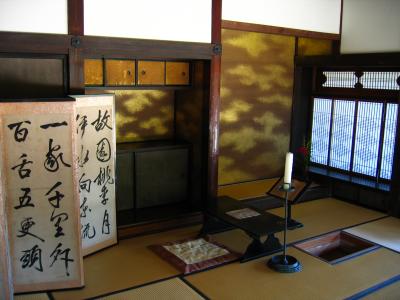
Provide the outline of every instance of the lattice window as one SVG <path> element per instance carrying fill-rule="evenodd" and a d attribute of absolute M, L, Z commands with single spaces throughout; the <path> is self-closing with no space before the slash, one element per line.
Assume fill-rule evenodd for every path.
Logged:
<path fill-rule="evenodd" d="M 311 139 L 311 162 L 325 166 L 375 178 L 390 180 L 392 172 L 393 157 L 395 144 L 396 128 L 398 112 L 398 104 L 381 102 L 343 99 L 314 98 Z"/>
<path fill-rule="evenodd" d="M 321 73 L 323 74 L 324 80 L 322 87 L 341 88 L 362 88 L 367 89 L 390 90 L 400 90 L 400 72 L 379 72 L 367 71 L 363 72 L 359 71 L 325 71 Z"/>

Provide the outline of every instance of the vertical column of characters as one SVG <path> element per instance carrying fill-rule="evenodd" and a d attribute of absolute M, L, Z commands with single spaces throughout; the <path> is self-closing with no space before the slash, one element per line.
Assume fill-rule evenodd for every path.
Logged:
<path fill-rule="evenodd" d="M 58 120 L 57 122 L 53 122 L 40 125 L 41 130 L 47 133 L 41 132 L 45 136 L 41 137 L 46 141 L 47 149 L 44 156 L 43 166 L 51 187 L 46 189 L 44 196 L 46 198 L 50 212 L 49 221 L 53 228 L 53 244 L 50 248 L 49 261 L 48 268 L 54 268 L 55 264 L 61 264 L 65 271 L 65 276 L 70 276 L 69 268 L 69 264 L 75 261 L 72 256 L 71 249 L 67 242 L 69 238 L 64 227 L 66 222 L 71 223 L 69 213 L 65 208 L 64 202 L 73 200 L 65 197 L 65 188 L 63 180 L 64 176 L 55 176 L 52 174 L 62 173 L 65 168 L 71 170 L 71 166 L 72 162 L 64 157 L 64 153 L 66 145 L 62 145 L 65 140 L 63 137 L 67 135 L 66 131 L 60 128 L 70 126 L 66 120 Z"/>
<path fill-rule="evenodd" d="M 109 235 L 111 232 L 110 213 L 108 209 L 109 193 L 109 186 L 114 185 L 114 167 L 112 164 L 112 149 L 110 139 L 113 130 L 112 126 L 113 122 L 112 118 L 113 116 L 111 109 L 103 108 L 105 109 L 99 109 L 97 117 L 91 124 L 97 133 L 96 154 L 96 159 L 99 166 L 99 172 L 94 181 L 100 191 L 98 198 L 101 204 L 100 208 L 101 212 L 100 214 L 101 232 L 102 235 Z"/>
<path fill-rule="evenodd" d="M 6 153 L 9 174 L 7 183 L 10 206 L 13 211 L 12 215 L 11 232 L 14 236 L 11 237 L 12 246 L 14 254 L 14 269 L 18 269 L 16 265 L 21 269 L 33 269 L 39 272 L 43 272 L 42 252 L 46 241 L 37 225 L 38 221 L 35 216 L 36 214 L 37 200 L 32 194 L 32 178 L 36 175 L 33 171 L 34 162 L 32 156 L 31 139 L 30 132 L 32 129 L 32 122 L 29 118 L 9 118 L 10 121 L 5 124 L 6 131 L 11 138 L 6 138 L 8 151 Z"/>

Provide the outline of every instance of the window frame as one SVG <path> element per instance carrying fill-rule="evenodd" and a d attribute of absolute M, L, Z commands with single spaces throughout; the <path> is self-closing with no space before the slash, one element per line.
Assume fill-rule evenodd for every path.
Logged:
<path fill-rule="evenodd" d="M 398 105 L 397 112 L 397 118 L 396 123 L 399 124 L 400 114 L 400 106 L 397 100 L 393 99 L 387 99 L 387 97 L 379 97 L 382 99 L 378 99 L 374 97 L 362 97 L 346 96 L 344 93 L 339 96 L 330 96 L 325 93 L 321 94 L 312 92 L 310 102 L 310 117 L 308 127 L 307 140 L 312 140 L 312 128 L 314 116 L 314 99 L 317 98 L 328 99 L 332 101 L 331 107 L 328 152 L 327 163 L 326 165 L 317 163 L 310 161 L 309 166 L 315 167 L 329 171 L 331 171 L 350 176 L 352 178 L 358 178 L 373 181 L 376 183 L 390 184 L 393 178 L 394 168 L 392 170 L 391 179 L 388 179 L 380 177 L 382 164 L 382 151 L 384 140 L 384 130 L 386 122 L 386 118 L 387 104 L 392 103 Z M 377 164 L 375 176 L 371 176 L 353 171 L 355 151 L 356 133 L 358 114 L 358 110 L 359 102 L 382 103 L 383 106 L 381 114 L 381 122 L 379 140 Z M 355 103 L 353 126 L 352 130 L 351 153 L 349 170 L 346 170 L 330 166 L 330 159 L 333 124 L 333 117 L 335 100 L 351 101 Z M 398 130 L 398 126 L 396 126 L 396 135 Z M 393 161 L 395 158 L 395 152 L 393 155 Z M 340 89 L 344 89 L 342 88 L 335 88 L 335 90 Z M 394 147 L 396 149 L 396 141 Z"/>

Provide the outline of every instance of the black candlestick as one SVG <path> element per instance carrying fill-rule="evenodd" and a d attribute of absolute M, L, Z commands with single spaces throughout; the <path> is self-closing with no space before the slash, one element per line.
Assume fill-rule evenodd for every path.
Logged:
<path fill-rule="evenodd" d="M 302 266 L 298 260 L 294 257 L 286 254 L 287 248 L 287 241 L 286 239 L 288 223 L 288 193 L 294 191 L 294 189 L 290 183 L 285 183 L 279 188 L 285 192 L 285 220 L 284 235 L 283 254 L 274 256 L 268 261 L 267 265 L 271 268 L 279 272 L 284 273 L 292 273 L 301 271 Z"/>

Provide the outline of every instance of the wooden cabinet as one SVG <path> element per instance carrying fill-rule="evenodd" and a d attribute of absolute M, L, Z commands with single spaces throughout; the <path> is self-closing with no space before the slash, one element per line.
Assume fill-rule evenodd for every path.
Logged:
<path fill-rule="evenodd" d="M 184 203 L 188 201 L 189 173 L 189 144 L 182 142 L 178 143 L 172 142 L 154 142 L 132 143 L 125 143 L 117 145 L 116 175 L 117 179 L 116 192 L 117 209 L 121 217 L 119 220 L 119 225 L 124 225 L 131 224 L 143 219 L 140 212 L 147 213 L 149 209 L 154 211 L 158 208 L 162 210 L 167 205 L 171 205 L 180 203 Z"/>
<path fill-rule="evenodd" d="M 188 62 L 166 62 L 166 85 L 189 85 L 190 81 L 190 66 Z"/>
<path fill-rule="evenodd" d="M 105 61 L 106 79 L 106 86 L 130 86 L 135 85 L 135 60 L 119 60 L 109 59 Z"/>
<path fill-rule="evenodd" d="M 101 59 L 85 59 L 84 62 L 84 81 L 86 86 L 102 86 L 104 82 L 103 81 L 103 60 Z"/>
<path fill-rule="evenodd" d="M 138 85 L 164 85 L 165 83 L 165 62 L 161 61 L 140 61 L 139 59 L 138 64 Z"/>
<path fill-rule="evenodd" d="M 126 59 L 84 59 L 84 78 L 85 86 L 90 87 L 131 87 L 134 89 L 136 84 L 139 86 L 153 86 L 157 87 L 168 86 L 190 86 L 190 62 L 178 61 L 154 61 Z"/>

